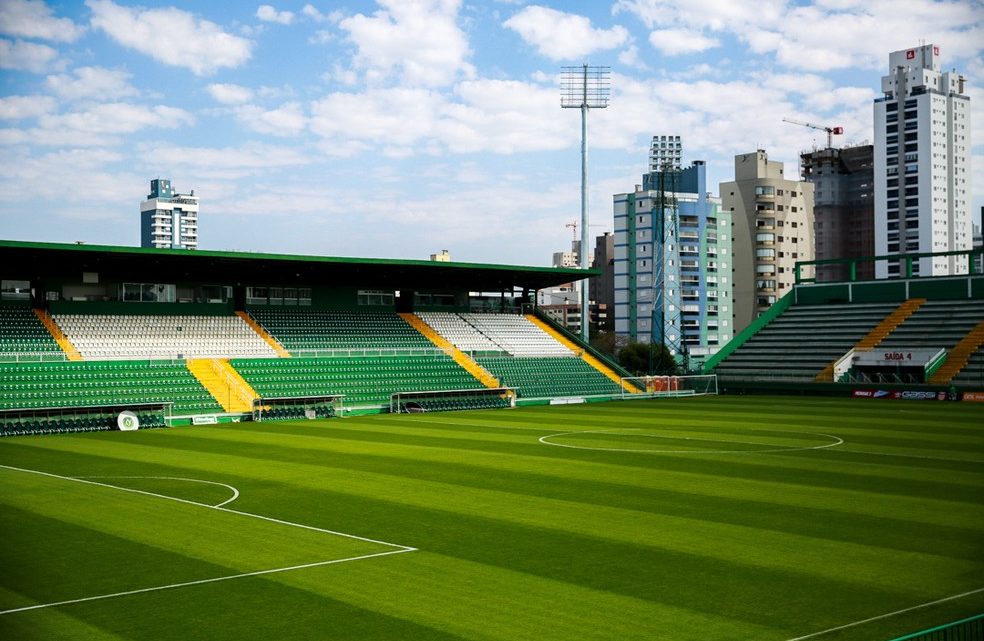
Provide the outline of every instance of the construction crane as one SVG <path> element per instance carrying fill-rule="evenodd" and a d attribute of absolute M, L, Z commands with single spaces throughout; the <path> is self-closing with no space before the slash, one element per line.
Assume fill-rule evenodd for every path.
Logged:
<path fill-rule="evenodd" d="M 827 148 L 832 148 L 832 135 L 842 135 L 844 132 L 844 128 L 840 126 L 823 126 L 791 119 L 787 118 L 783 118 L 783 121 L 792 124 L 808 127 L 813 129 L 825 131 L 827 134 Z"/>
<path fill-rule="evenodd" d="M 577 230 L 579 223 L 577 220 L 573 220 L 572 222 L 565 224 L 565 228 L 571 228 L 573 233 L 573 240 L 578 241 Z M 602 228 L 607 228 L 609 225 L 599 224 L 590 224 L 589 228 L 597 227 Z"/>
<path fill-rule="evenodd" d="M 565 224 L 565 228 L 571 228 L 573 233 L 573 239 L 577 241 L 577 233 L 578 223 L 576 219 L 570 223 Z"/>

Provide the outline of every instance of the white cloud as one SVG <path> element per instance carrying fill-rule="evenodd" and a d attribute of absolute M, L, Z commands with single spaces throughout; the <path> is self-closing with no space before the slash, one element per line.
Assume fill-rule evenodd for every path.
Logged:
<path fill-rule="evenodd" d="M 614 14 L 625 12 L 636 15 L 648 28 L 652 29 L 658 26 L 673 27 L 686 27 L 716 31 L 741 31 L 752 25 L 772 26 L 778 23 L 787 4 L 787 0 L 703 0 L 696 2 L 689 0 L 619 0 L 612 9 Z"/>
<path fill-rule="evenodd" d="M 572 132 L 577 128 L 576 117 L 560 118 L 556 88 L 510 80 L 477 79 L 458 83 L 452 97 L 424 89 L 397 88 L 372 90 L 362 93 L 334 93 L 312 104 L 311 130 L 323 138 L 322 150 L 335 155 L 349 155 L 373 149 L 390 158 L 422 154 L 494 152 L 505 154 L 531 151 L 560 149 L 570 145 Z"/>
<path fill-rule="evenodd" d="M 236 117 L 252 130 L 260 133 L 278 136 L 292 136 L 300 133 L 307 127 L 307 119 L 300 104 L 296 102 L 288 102 L 275 109 L 267 110 L 251 105 L 244 105 L 235 109 Z"/>
<path fill-rule="evenodd" d="M 164 128 L 171 129 L 194 123 L 194 118 L 189 112 L 177 108 L 161 105 L 151 107 L 126 103 L 115 102 L 94 105 L 82 110 L 59 114 L 45 113 L 38 116 L 37 127 L 26 129 L 7 129 L 0 133 L 0 143 L 7 145 L 31 144 L 47 146 L 86 147 L 111 147 L 122 143 L 121 136 L 149 128 Z"/>
<path fill-rule="evenodd" d="M 57 66 L 58 52 L 50 46 L 18 40 L 12 41 L 5 39 L 0 39 L 0 68 L 41 73 Z"/>
<path fill-rule="evenodd" d="M 573 112 L 566 110 L 567 118 L 560 113 L 556 88 L 509 80 L 481 79 L 460 83 L 454 92 L 461 101 L 444 107 L 445 115 L 437 129 L 441 142 L 454 152 L 463 153 L 486 151 L 507 154 L 520 152 L 561 149 L 570 145 L 572 132 L 579 126 Z"/>
<path fill-rule="evenodd" d="M 40 125 L 50 129 L 64 129 L 95 133 L 118 134 L 131 133 L 147 127 L 175 128 L 179 126 L 193 123 L 194 119 L 187 111 L 169 106 L 159 105 L 152 107 L 117 102 L 98 104 L 86 110 L 44 117 L 40 119 Z"/>
<path fill-rule="evenodd" d="M 325 45 L 337 39 L 337 37 L 335 33 L 330 30 L 324 29 L 316 30 L 312 36 L 307 40 L 311 44 Z"/>
<path fill-rule="evenodd" d="M 619 54 L 618 59 L 619 63 L 627 67 L 629 67 L 644 71 L 648 70 L 648 66 L 639 59 L 639 53 L 637 45 L 632 44 Z"/>
<path fill-rule="evenodd" d="M 108 172 L 106 166 L 123 160 L 124 156 L 120 152 L 103 149 L 69 149 L 35 155 L 23 150 L 13 150 L 10 162 L 0 176 L 0 193 L 12 194 L 19 190 L 27 190 L 35 197 L 64 203 L 65 185 L 69 184 L 92 193 L 98 193 L 102 202 L 111 202 L 115 204 L 132 203 L 133 193 L 127 190 L 138 186 L 137 177 L 129 174 L 121 175 Z M 89 219 L 117 218 L 122 209 L 111 206 L 89 207 Z M 64 215 L 65 211 L 60 207 L 53 207 L 50 214 Z M 58 176 L 60 180 L 52 180 L 51 176 Z"/>
<path fill-rule="evenodd" d="M 311 130 L 325 138 L 328 145 L 354 141 L 360 144 L 354 146 L 335 146 L 335 154 L 376 147 L 383 153 L 391 152 L 396 147 L 409 147 L 433 134 L 434 123 L 442 102 L 439 94 L 423 89 L 396 88 L 371 90 L 361 94 L 349 93 L 334 93 L 312 104 Z"/>
<path fill-rule="evenodd" d="M 74 100 L 84 98 L 111 100 L 138 95 L 139 91 L 128 82 L 132 75 L 125 71 L 108 69 L 101 67 L 81 67 L 73 70 L 71 74 L 50 75 L 46 79 L 46 85 L 54 92 L 63 98 Z"/>
<path fill-rule="evenodd" d="M 33 95 L 27 96 L 12 96 L 0 97 L 0 119 L 13 120 L 33 118 L 52 112 L 56 107 L 56 101 L 51 96 Z"/>
<path fill-rule="evenodd" d="M 74 42 L 85 30 L 67 18 L 55 18 L 51 9 L 41 0 L 4 0 L 0 5 L 0 32 L 12 36 L 62 42 Z"/>
<path fill-rule="evenodd" d="M 961 0 L 906 0 L 900 5 L 899 0 L 828 0 L 806 5 L 779 0 L 629 0 L 619 0 L 613 9 L 616 14 L 626 12 L 636 16 L 649 27 L 683 28 L 729 34 L 746 43 L 754 53 L 774 53 L 776 61 L 785 66 L 820 71 L 863 67 L 877 70 L 887 65 L 887 53 L 915 45 L 921 40 L 941 44 L 945 55 L 962 58 L 976 55 L 984 38 L 984 3 Z"/>
<path fill-rule="evenodd" d="M 197 75 L 204 75 L 225 67 L 238 67 L 251 57 L 251 41 L 225 32 L 216 24 L 175 8 L 149 9 L 121 7 L 110 0 L 85 0 L 92 12 L 92 26 L 101 30 L 122 45 L 134 49 L 168 65 L 187 68 Z"/>
<path fill-rule="evenodd" d="M 402 0 L 378 0 L 382 8 L 370 16 L 359 14 L 342 19 L 338 26 L 348 33 L 348 37 L 358 48 L 353 62 L 357 68 L 365 70 L 367 80 L 376 83 L 395 75 L 403 85 L 431 87 L 446 85 L 460 76 L 473 77 L 475 68 L 465 60 L 471 54 L 466 36 L 456 23 L 460 0 L 420 0 L 416 2 L 406 2 Z"/>
<path fill-rule="evenodd" d="M 668 56 L 692 54 L 701 52 L 719 46 L 720 42 L 713 38 L 706 37 L 698 31 L 683 29 L 662 29 L 653 31 L 649 34 L 649 41 L 652 46 Z"/>
<path fill-rule="evenodd" d="M 342 18 L 342 14 L 338 11 L 334 11 L 326 15 L 320 12 L 317 8 L 310 4 L 306 4 L 302 9 L 302 14 L 318 23 L 329 22 L 336 23 Z"/>
<path fill-rule="evenodd" d="M 225 147 L 202 147 L 180 146 L 167 143 L 145 143 L 137 146 L 138 155 L 149 168 L 164 172 L 179 170 L 190 175 L 229 180 L 265 173 L 271 170 L 305 165 L 312 163 L 312 155 L 293 147 L 281 147 L 255 143 Z"/>
<path fill-rule="evenodd" d="M 579 58 L 599 50 L 608 50 L 622 46 L 629 41 L 629 33 L 624 27 L 617 25 L 609 29 L 599 29 L 593 28 L 589 19 L 583 16 L 564 12 L 541 6 L 533 5 L 525 8 L 504 22 L 504 26 L 517 32 L 527 44 L 534 46 L 540 54 L 554 60 L 566 60 Z"/>
<path fill-rule="evenodd" d="M 215 83 L 207 86 L 207 90 L 214 100 L 223 104 L 239 104 L 247 102 L 251 100 L 253 96 L 253 91 L 249 88 L 234 84 L 222 83 Z"/>
<path fill-rule="evenodd" d="M 276 8 L 270 5 L 260 5 L 256 12 L 256 17 L 265 22 L 272 22 L 284 25 L 289 25 L 293 22 L 294 14 L 289 11 L 277 11 Z"/>

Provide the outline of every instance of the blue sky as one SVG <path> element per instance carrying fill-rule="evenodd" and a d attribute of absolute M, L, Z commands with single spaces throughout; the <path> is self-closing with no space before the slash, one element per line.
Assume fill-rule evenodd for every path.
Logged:
<path fill-rule="evenodd" d="M 845 127 L 841 144 L 872 140 L 872 106 L 891 51 L 929 42 L 940 45 L 944 66 L 967 76 L 972 103 L 974 219 L 984 201 L 984 7 L 978 0 L 824 0 L 808 3 L 779 0 L 642 0 L 542 2 L 444 0 L 250 3 L 244 2 L 137 4 L 122 0 L 52 1 L 2 0 L 0 9 L 0 239 L 138 245 L 140 204 L 153 177 L 170 177 L 176 190 L 201 196 L 201 248 L 353 256 L 420 258 L 447 248 L 455 260 L 548 265 L 551 253 L 570 246 L 569 223 L 579 216 L 579 114 L 559 107 L 558 74 L 564 65 L 609 65 L 612 70 L 612 106 L 589 115 L 591 234 L 611 230 L 612 196 L 639 183 L 653 134 L 683 135 L 684 160 L 706 160 L 711 191 L 733 175 L 733 155 L 763 148 L 795 175 L 800 151 L 825 142 L 823 133 L 781 122 L 783 117 Z"/>

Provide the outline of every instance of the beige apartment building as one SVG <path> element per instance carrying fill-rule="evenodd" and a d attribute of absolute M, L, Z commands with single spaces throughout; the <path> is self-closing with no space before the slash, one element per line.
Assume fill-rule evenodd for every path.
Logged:
<path fill-rule="evenodd" d="M 719 184 L 723 211 L 731 213 L 733 248 L 731 266 L 733 285 L 733 332 L 740 332 L 771 305 L 791 290 L 795 280 L 795 262 L 814 260 L 814 187 L 811 183 L 785 178 L 783 162 L 769 160 L 764 149 L 735 156 L 735 180 Z M 803 271 L 803 275 L 811 277 L 814 271 L 810 268 Z"/>

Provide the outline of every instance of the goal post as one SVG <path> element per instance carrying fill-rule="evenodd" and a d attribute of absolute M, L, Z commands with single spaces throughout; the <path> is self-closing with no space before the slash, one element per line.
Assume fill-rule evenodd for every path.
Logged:
<path fill-rule="evenodd" d="M 506 387 L 486 388 L 454 390 L 412 391 L 397 392 L 390 396 L 390 413 L 410 413 L 475 409 L 489 409 L 515 407 L 515 389 Z"/>
<path fill-rule="evenodd" d="M 661 397 L 676 397 L 683 396 L 714 395 L 718 394 L 717 374 L 708 375 L 623 377 L 621 381 L 621 398 L 626 400 Z"/>

